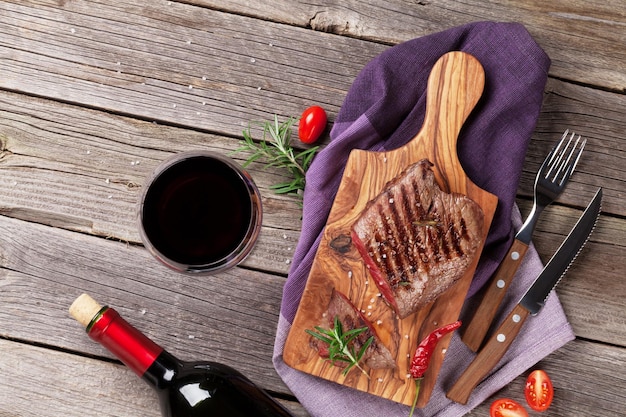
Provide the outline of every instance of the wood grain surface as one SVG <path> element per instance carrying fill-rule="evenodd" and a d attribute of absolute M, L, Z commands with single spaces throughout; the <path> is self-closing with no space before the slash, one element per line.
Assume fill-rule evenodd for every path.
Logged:
<path fill-rule="evenodd" d="M 388 182 L 400 175 L 409 166 L 424 158 L 432 162 L 436 180 L 444 192 L 453 192 L 467 195 L 482 208 L 484 216 L 482 239 L 476 254 L 481 251 L 497 205 L 497 198 L 476 186 L 465 174 L 456 154 L 458 136 L 462 126 L 481 96 L 485 80 L 483 68 L 475 58 L 463 52 L 451 52 L 439 59 L 432 69 L 427 84 L 427 98 L 425 120 L 421 129 L 412 140 L 400 148 L 386 152 L 352 151 L 350 155 L 292 327 L 283 354 L 285 362 L 297 369 L 395 401 L 410 405 L 415 395 L 415 385 L 411 378 L 407 378 L 411 356 L 421 339 L 437 327 L 457 320 L 479 258 L 475 256 L 463 277 L 433 303 L 407 318 L 400 319 L 378 295 L 379 291 L 352 243 L 338 250 L 333 243 L 338 239 L 349 239 L 351 227 L 370 201 L 382 191 Z M 369 378 L 357 372 L 343 376 L 340 368 L 319 357 L 316 350 L 310 346 L 310 336 L 304 331 L 320 324 L 333 288 L 347 295 L 358 309 L 364 312 L 373 324 L 382 342 L 391 352 L 396 362 L 396 369 L 371 370 Z M 421 387 L 418 406 L 423 407 L 428 401 L 438 374 L 450 337 L 446 337 L 433 357 Z"/>

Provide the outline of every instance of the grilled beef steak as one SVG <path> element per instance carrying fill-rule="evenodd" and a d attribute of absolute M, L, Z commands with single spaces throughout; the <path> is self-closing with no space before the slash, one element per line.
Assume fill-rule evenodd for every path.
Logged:
<path fill-rule="evenodd" d="M 333 329 L 335 318 L 338 317 L 344 333 L 354 329 L 366 327 L 369 329 L 359 335 L 354 341 L 354 349 L 357 353 L 370 337 L 374 337 L 373 341 L 364 353 L 360 361 L 372 369 L 394 368 L 396 365 L 392 356 L 388 349 L 381 343 L 375 330 L 372 325 L 344 294 L 334 289 L 333 289 L 329 303 L 320 327 L 327 329 Z M 322 341 L 315 338 L 311 338 L 311 344 L 318 352 L 321 357 L 328 358 L 328 345 Z M 333 365 L 342 366 L 346 366 L 345 363 L 338 361 Z"/>
<path fill-rule="evenodd" d="M 410 167 L 388 183 L 379 195 L 369 202 L 352 227 L 352 240 L 385 299 L 401 318 L 406 317 L 435 299 L 462 277 L 472 261 L 481 243 L 484 215 L 479 205 L 465 195 L 443 192 L 436 182 L 430 161 L 423 159 Z"/>

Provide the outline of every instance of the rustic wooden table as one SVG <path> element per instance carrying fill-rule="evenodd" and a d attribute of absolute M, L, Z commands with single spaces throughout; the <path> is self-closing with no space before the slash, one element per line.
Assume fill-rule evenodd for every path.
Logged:
<path fill-rule="evenodd" d="M 469 22 L 485 19 L 522 22 L 553 60 L 542 113 L 529 149 L 517 198 L 523 214 L 528 213 L 534 173 L 553 142 L 568 127 L 588 138 L 586 153 L 564 195 L 542 215 L 534 241 L 544 261 L 556 248 L 598 186 L 605 187 L 603 213 L 593 237 L 557 290 L 578 338 L 539 363 L 552 377 L 558 393 L 548 416 L 626 416 L 626 308 L 626 205 L 626 8 L 622 0 L 488 1 L 347 0 L 318 5 L 303 0 L 211 0 L 147 1 L 0 0 L 0 377 L 0 416 L 36 415 L 41 416 L 156 416 L 160 414 L 151 389 L 89 338 L 66 311 L 74 297 L 85 291 L 116 308 L 131 322 L 182 359 L 211 359 L 233 365 L 283 401 L 298 416 L 309 415 L 291 395 L 272 367 L 271 357 L 282 290 L 299 235 L 300 207 L 292 197 L 274 195 L 268 187 L 281 179 L 281 173 L 255 164 L 249 168 L 262 192 L 265 215 L 259 243 L 242 266 L 210 278 L 189 278 L 163 268 L 141 246 L 135 220 L 135 205 L 144 178 L 163 159 L 182 150 L 212 149 L 226 154 L 236 148 L 249 121 L 297 115 L 309 104 L 325 106 L 332 122 L 356 74 L 372 58 L 393 44 Z M 523 374 L 497 394 L 522 401 Z M 489 400 L 469 415 L 487 416 Z"/>

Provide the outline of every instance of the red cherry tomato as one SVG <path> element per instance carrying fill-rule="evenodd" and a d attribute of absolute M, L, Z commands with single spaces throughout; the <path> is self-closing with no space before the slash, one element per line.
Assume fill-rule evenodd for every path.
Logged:
<path fill-rule="evenodd" d="M 493 402 L 490 408 L 490 417 L 529 417 L 528 413 L 524 407 L 518 403 L 510 399 L 503 398 L 505 399 L 499 399 Z"/>
<path fill-rule="evenodd" d="M 553 384 L 545 371 L 541 370 L 534 370 L 529 375 L 526 381 L 525 390 L 525 397 L 528 404 L 534 411 L 546 411 L 551 404 L 554 396 Z"/>
<path fill-rule="evenodd" d="M 303 111 L 300 119 L 298 132 L 300 140 L 304 143 L 311 144 L 315 142 L 321 135 L 326 128 L 327 118 L 326 112 L 319 106 L 312 106 Z"/>

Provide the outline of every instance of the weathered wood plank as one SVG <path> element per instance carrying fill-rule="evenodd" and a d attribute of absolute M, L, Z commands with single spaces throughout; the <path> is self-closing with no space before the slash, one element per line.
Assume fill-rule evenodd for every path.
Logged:
<path fill-rule="evenodd" d="M 546 411 L 547 415 L 554 416 L 582 417 L 607 415 L 620 416 L 624 415 L 624 404 L 626 404 L 626 394 L 623 389 L 624 383 L 623 369 L 626 364 L 626 352 L 622 349 L 580 340 L 574 340 L 552 354 L 531 369 L 544 369 L 550 376 L 555 388 L 555 397 L 550 409 Z M 471 417 L 485 416 L 489 414 L 489 407 L 492 401 L 498 398 L 511 398 L 522 404 L 526 404 L 523 392 L 525 383 L 528 372 L 526 372 L 467 415 Z M 531 416 L 540 414 L 531 412 Z"/>
<path fill-rule="evenodd" d="M 384 45 L 320 33 L 197 8 L 175 4 L 171 7 L 135 7 L 131 1 L 117 6 L 104 3 L 96 9 L 79 2 L 68 2 L 65 8 L 56 8 L 53 2 L 43 2 L 50 7 L 37 6 L 41 13 L 32 13 L 28 6 L 35 3 L 1 3 L 9 18 L 0 23 L 0 51 L 10 59 L 0 61 L 0 87 L 153 120 L 218 132 L 231 136 L 239 136 L 249 121 L 268 117 L 272 113 L 297 115 L 312 97 L 327 108 L 332 120 L 356 74 L 368 60 L 385 49 Z M 575 129 L 590 139 L 588 150 L 569 189 L 590 197 L 594 189 L 586 184 L 605 186 L 605 211 L 626 216 L 626 209 L 623 204 L 626 152 L 625 148 L 626 98 L 621 95 L 551 80 L 547 89 L 546 102 L 530 152 L 521 188 L 528 191 L 532 186 L 534 171 L 555 139 L 567 127 Z M 560 201 L 576 205 L 579 200 L 565 194 Z M 104 19 L 121 13 L 124 20 L 113 23 Z M 186 14 L 195 16 L 189 22 L 183 18 Z M 59 46 L 71 42 L 72 49 Z M 181 39 L 193 39 L 189 45 Z"/>
<path fill-rule="evenodd" d="M 0 295 L 2 332 L 5 336 L 97 355 L 110 356 L 102 347 L 87 338 L 80 326 L 69 317 L 67 310 L 73 299 L 83 292 L 91 293 L 96 300 L 117 308 L 124 317 L 174 354 L 184 360 L 206 359 L 226 363 L 240 370 L 265 388 L 285 392 L 286 388 L 274 370 L 271 359 L 284 278 L 239 268 L 212 277 L 192 277 L 169 271 L 154 260 L 144 248 L 0 216 Z"/>
<path fill-rule="evenodd" d="M 552 59 L 551 75 L 580 83 L 622 91 L 626 90 L 626 75 L 622 70 L 626 65 L 626 8 L 622 0 L 596 1 L 575 0 L 533 1 L 495 0 L 486 1 L 474 0 L 460 2 L 453 0 L 429 1 L 407 0 L 392 0 L 381 2 L 377 0 L 334 0 L 318 3 L 301 0 L 279 0 L 271 3 L 236 0 L 184 0 L 188 3 L 309 28 L 316 30 L 393 44 L 471 22 L 485 20 L 523 23 Z"/>
<path fill-rule="evenodd" d="M 6 417 L 23 415 L 26 410 L 28 415 L 80 417 L 89 416 L 123 416 L 156 417 L 161 415 L 156 395 L 149 386 L 123 365 L 15 342 L 0 339 L 0 367 L 3 371 L 3 376 L 0 380 L 0 391 L 4 393 L 0 398 L 0 415 Z M 294 417 L 308 415 L 296 401 L 280 401 L 294 413 Z"/>
<path fill-rule="evenodd" d="M 0 213 L 13 217 L 134 243 L 140 242 L 136 221 L 136 205 L 145 178 L 164 159 L 179 151 L 203 149 L 230 155 L 242 164 L 247 154 L 231 154 L 239 145 L 238 140 L 177 128 L 167 127 L 49 101 L 0 92 Z M 259 243 L 265 248 L 262 254 L 252 253 L 245 263 L 249 266 L 286 275 L 299 233 L 301 209 L 295 196 L 278 196 L 268 189 L 271 184 L 284 180 L 279 170 L 263 168 L 261 164 L 253 164 L 248 169 L 260 188 L 264 210 L 263 226 Z"/>
<path fill-rule="evenodd" d="M 26 408 L 31 414 L 44 417 L 62 415 L 70 417 L 90 415 L 109 416 L 130 415 L 144 417 L 160 415 L 151 389 L 128 369 L 120 365 L 0 339 L 0 367 L 3 371 L 3 376 L 0 380 L 0 390 L 5 394 L 0 397 L 0 408 L 2 415 L 11 416 L 20 415 Z M 575 417 L 585 417 L 593 415 L 623 415 L 623 405 L 626 401 L 621 370 L 626 364 L 626 354 L 623 349 L 576 340 L 551 355 L 534 367 L 546 370 L 552 378 L 557 393 L 548 414 Z M 503 397 L 512 398 L 524 404 L 523 390 L 526 372 L 470 413 L 467 416 L 486 416 L 492 400 Z M 33 384 L 41 385 L 42 375 L 54 375 L 54 383 L 41 390 L 32 390 Z M 304 409 L 296 403 L 282 402 L 297 416 L 304 417 L 308 415 Z M 593 391 L 588 385 L 593 380 Z"/>
<path fill-rule="evenodd" d="M 174 3 L 168 8 L 165 1 L 156 4 L 136 0 L 123 2 L 65 2 L 60 7 L 56 1 L 1 2 L 0 8 L 3 18 L 0 24 L 0 56 L 7 57 L 0 62 L 0 87 L 21 92 L 137 116 L 149 120 L 157 120 L 235 135 L 239 135 L 249 120 L 265 119 L 273 113 L 297 116 L 313 99 L 334 114 L 353 78 L 363 65 L 387 46 L 257 20 Z"/>
<path fill-rule="evenodd" d="M 159 125 L 49 101 L 0 91 L 0 164 L 7 168 L 11 166 L 11 174 L 5 177 L 10 183 L 27 184 L 22 178 L 40 177 L 39 188 L 50 187 L 49 172 L 69 172 L 77 167 L 86 178 L 75 177 L 77 191 L 87 203 L 83 212 L 75 208 L 63 212 L 66 223 L 77 222 L 76 227 L 91 228 L 91 233 L 110 235 L 124 240 L 137 241 L 138 237 L 132 217 L 116 220 L 114 231 L 104 223 L 113 214 L 132 210 L 129 204 L 134 204 L 144 178 L 157 163 L 174 152 L 191 149 L 210 149 L 228 154 L 239 145 L 234 139 L 189 130 Z M 566 128 L 579 132 L 589 141 L 576 172 L 559 201 L 569 205 L 582 206 L 584 201 L 592 196 L 598 186 L 604 187 L 604 212 L 626 217 L 626 207 L 622 202 L 626 195 L 626 97 L 552 80 L 548 85 L 545 103 L 529 148 L 519 188 L 520 195 L 531 196 L 536 171 L 555 141 Z M 277 170 L 266 170 L 259 164 L 252 164 L 249 169 L 261 189 L 267 214 L 265 226 L 281 229 L 293 219 L 299 227 L 299 208 L 292 198 L 277 196 L 268 190 L 270 185 L 283 180 Z M 34 170 L 35 162 L 26 162 L 30 158 L 36 158 L 36 165 L 50 170 Z M 242 163 L 245 154 L 232 155 Z M 31 189 L 40 199 L 45 197 L 36 189 Z M 29 195 L 21 202 L 32 201 Z M 92 183 L 88 188 L 84 181 Z M 277 256 L 282 262 L 285 256 Z"/>
<path fill-rule="evenodd" d="M 242 368 L 267 383 L 280 385 L 270 361 L 283 283 L 283 278 L 238 268 L 214 277 L 187 277 L 167 270 L 152 259 L 143 248 L 0 216 L 0 258 L 2 269 L 0 300 L 5 307 L 0 313 L 8 336 L 40 343 L 102 354 L 96 345 L 85 338 L 79 341 L 66 335 L 67 326 L 79 328 L 66 314 L 67 307 L 81 291 L 87 291 L 103 301 L 119 307 L 129 320 L 136 320 L 138 326 L 183 356 L 203 354 Z M 626 265 L 623 256 L 626 228 L 623 221 L 618 224 L 609 218 L 601 220 L 592 239 L 559 287 L 559 293 L 578 336 L 626 346 L 626 319 L 623 307 L 624 294 L 619 275 Z M 553 207 L 540 222 L 537 245 L 545 250 L 544 255 L 551 253 L 578 215 L 578 211 Z M 248 371 L 247 360 L 250 356 L 265 359 Z M 228 306 L 228 316 L 223 315 L 223 306 Z"/>

